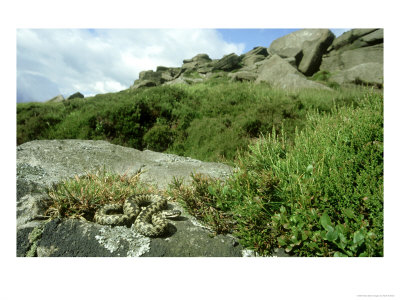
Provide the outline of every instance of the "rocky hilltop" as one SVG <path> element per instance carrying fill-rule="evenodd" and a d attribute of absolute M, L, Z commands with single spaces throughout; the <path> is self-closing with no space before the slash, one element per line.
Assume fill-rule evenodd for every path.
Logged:
<path fill-rule="evenodd" d="M 233 53 L 226 55 L 220 59 L 212 59 L 206 54 L 199 54 L 192 58 L 183 60 L 181 68 L 172 68 L 161 66 L 157 67 L 156 71 L 150 70 L 140 72 L 139 77 L 131 87 L 132 89 L 177 83 L 190 84 L 201 82 L 217 73 L 225 73 L 234 81 L 249 81 L 257 83 L 266 83 L 279 88 L 294 90 L 304 88 L 328 89 L 326 85 L 308 79 L 319 71 L 328 78 L 328 82 L 340 84 L 355 84 L 372 85 L 378 87 L 383 87 L 383 29 L 353 29 L 336 38 L 329 29 L 301 29 L 273 41 L 269 48 L 263 47 L 256 47 L 250 51 L 240 56 Z"/>

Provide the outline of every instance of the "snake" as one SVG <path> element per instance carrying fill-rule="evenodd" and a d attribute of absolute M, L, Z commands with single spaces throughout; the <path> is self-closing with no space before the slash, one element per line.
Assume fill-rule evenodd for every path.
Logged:
<path fill-rule="evenodd" d="M 168 225 L 167 218 L 171 219 L 179 217 L 181 213 L 179 210 L 167 210 L 167 200 L 166 198 L 156 194 L 138 194 L 128 197 L 123 204 L 106 204 L 96 211 L 94 218 L 94 222 L 102 225 L 121 226 L 133 224 L 134 228 L 141 234 L 148 237 L 156 237 L 161 235 L 165 232 Z"/>

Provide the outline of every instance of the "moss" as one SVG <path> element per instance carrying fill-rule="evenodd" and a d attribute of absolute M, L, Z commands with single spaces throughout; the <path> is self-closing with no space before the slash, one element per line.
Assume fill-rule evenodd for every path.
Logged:
<path fill-rule="evenodd" d="M 44 226 L 44 224 L 43 224 L 34 228 L 30 234 L 29 234 L 28 238 L 31 245 L 25 256 L 28 257 L 33 257 L 37 256 L 37 252 L 38 242 L 39 242 L 43 232 Z"/>

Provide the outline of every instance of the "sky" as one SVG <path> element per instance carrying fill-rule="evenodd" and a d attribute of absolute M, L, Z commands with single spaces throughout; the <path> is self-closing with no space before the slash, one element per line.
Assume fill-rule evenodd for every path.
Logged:
<path fill-rule="evenodd" d="M 38 29 L 20 28 L 16 30 L 17 52 L 17 102 L 46 101 L 60 94 L 66 97 L 78 91 L 87 96 L 110 92 L 115 92 L 129 88 L 138 77 L 139 73 L 144 70 L 155 70 L 157 66 L 181 67 L 183 59 L 191 58 L 200 53 L 206 53 L 213 59 L 218 59 L 225 55 L 233 52 L 239 55 L 247 52 L 257 46 L 268 47 L 273 40 L 299 29 L 147 29 Z M 334 34 L 338 36 L 348 29 L 331 29 Z"/>

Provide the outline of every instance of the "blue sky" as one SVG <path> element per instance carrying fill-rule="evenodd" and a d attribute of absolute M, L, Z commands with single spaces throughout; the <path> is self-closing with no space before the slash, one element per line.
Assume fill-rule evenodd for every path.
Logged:
<path fill-rule="evenodd" d="M 45 101 L 61 93 L 65 98 L 78 91 L 87 96 L 103 93 L 120 91 L 129 87 L 143 70 L 155 70 L 157 66 L 181 67 L 183 59 L 190 58 L 200 53 L 207 53 L 213 60 L 233 52 L 239 55 L 249 51 L 257 46 L 268 47 L 273 40 L 297 30 L 288 28 L 284 29 L 17 29 L 17 102 Z M 345 29 L 332 29 L 338 37 Z"/>
<path fill-rule="evenodd" d="M 228 42 L 237 43 L 244 43 L 245 47 L 244 52 L 247 52 L 257 46 L 261 46 L 268 47 L 272 41 L 276 39 L 292 32 L 299 29 L 258 29 L 217 29 L 222 35 L 224 40 Z"/>

